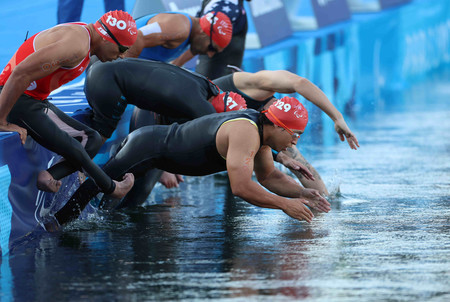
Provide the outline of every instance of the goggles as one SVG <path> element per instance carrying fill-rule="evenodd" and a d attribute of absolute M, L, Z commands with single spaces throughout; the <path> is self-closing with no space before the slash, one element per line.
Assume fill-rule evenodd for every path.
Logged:
<path fill-rule="evenodd" d="M 213 32 L 213 27 L 215 22 L 215 18 L 217 13 L 217 11 L 215 11 L 211 21 L 210 32 L 210 44 L 208 46 L 208 51 L 214 52 L 216 53 L 219 51 L 213 46 L 212 42 L 213 42 L 212 38 Z"/>
<path fill-rule="evenodd" d="M 278 125 L 276 125 L 282 128 L 288 132 L 292 137 L 296 139 L 300 138 L 301 133 L 298 133 L 294 132 L 290 129 L 280 120 L 271 112 L 270 108 L 267 110 L 265 110 L 260 113 L 267 113 L 269 114 L 274 118 Z"/>
<path fill-rule="evenodd" d="M 102 27 L 118 46 L 119 47 L 119 51 L 120 53 L 124 53 L 130 48 L 125 46 L 124 46 L 119 43 L 119 42 L 115 37 L 104 23 L 100 20 L 98 20 Z"/>

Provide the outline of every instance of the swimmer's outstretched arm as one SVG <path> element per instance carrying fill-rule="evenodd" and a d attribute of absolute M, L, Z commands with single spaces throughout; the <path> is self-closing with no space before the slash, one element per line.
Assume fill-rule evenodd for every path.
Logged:
<path fill-rule="evenodd" d="M 295 181 L 279 171 L 277 173 L 274 168 L 270 148 L 267 146 L 263 146 L 265 154 L 265 160 L 270 161 L 271 166 L 260 162 L 261 158 L 257 154 L 261 152 L 259 140 L 259 136 L 256 129 L 250 124 L 246 125 L 241 123 L 241 127 L 239 132 L 230 128 L 227 141 L 226 161 L 228 174 L 231 188 L 233 194 L 254 205 L 265 208 L 280 209 L 288 215 L 293 218 L 310 222 L 315 215 L 304 205 L 309 202 L 300 197 L 304 189 L 299 186 Z M 276 194 L 269 193 L 257 183 L 252 180 L 253 169 L 261 184 Z M 251 131 L 255 131 L 254 135 L 249 134 Z M 324 203 L 328 203 L 324 198 Z M 258 160 L 258 164 L 254 163 Z M 230 124 L 237 124 L 238 122 Z"/>
<path fill-rule="evenodd" d="M 280 163 L 289 168 L 292 173 L 296 176 L 305 188 L 309 188 L 318 190 L 321 194 L 326 196 L 329 195 L 327 188 L 320 175 L 317 171 L 301 154 L 297 148 L 287 148 L 287 150 L 279 152 L 275 160 Z M 307 177 L 298 166 L 297 163 L 301 164 L 305 168 L 309 171 L 312 177 Z"/>
<path fill-rule="evenodd" d="M 259 182 L 265 187 L 275 194 L 286 197 L 295 198 L 301 198 L 303 203 L 321 212 L 328 212 L 330 209 L 330 205 L 326 199 L 321 196 L 318 190 L 307 188 L 302 188 L 294 179 L 275 168 L 270 152 L 270 149 L 265 145 L 258 153 L 255 158 L 255 174 Z M 266 147 L 266 150 L 262 149 Z"/>
<path fill-rule="evenodd" d="M 233 80 L 237 88 L 249 96 L 258 99 L 264 99 L 272 95 L 277 92 L 287 94 L 294 93 L 298 93 L 317 106 L 329 116 L 335 122 L 335 129 L 343 142 L 347 138 L 348 144 L 353 150 L 360 146 L 357 139 L 348 127 L 342 115 L 330 101 L 323 91 L 307 79 L 285 70 L 271 71 L 265 70 L 254 73 L 240 72 L 233 74 Z"/>

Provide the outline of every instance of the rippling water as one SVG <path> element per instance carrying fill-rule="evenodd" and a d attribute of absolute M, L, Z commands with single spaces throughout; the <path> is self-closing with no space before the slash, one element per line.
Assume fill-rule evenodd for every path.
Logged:
<path fill-rule="evenodd" d="M 158 189 L 145 207 L 131 211 L 95 214 L 91 219 L 74 223 L 58 234 L 35 234 L 1 260 L 1 300 L 29 301 L 33 300 L 58 301 L 153 301 L 172 300 L 289 301 L 294 300 L 317 301 L 450 301 L 450 86 L 439 76 L 433 82 L 420 84 L 401 94 L 390 95 L 377 109 L 350 123 L 360 141 L 361 149 L 353 151 L 341 143 L 326 147 L 312 144 L 301 148 L 329 185 L 332 195 L 332 211 L 327 214 L 317 214 L 312 224 L 295 221 L 279 211 L 256 208 L 231 195 L 225 174 L 200 178 L 190 178 L 177 190 Z"/>

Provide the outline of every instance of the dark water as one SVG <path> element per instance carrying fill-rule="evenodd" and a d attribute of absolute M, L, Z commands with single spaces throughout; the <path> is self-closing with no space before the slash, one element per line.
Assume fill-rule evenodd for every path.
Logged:
<path fill-rule="evenodd" d="M 226 174 L 200 178 L 189 178 L 178 191 L 158 189 L 143 209 L 110 213 L 98 213 L 88 220 L 76 222 L 58 234 L 36 234 L 11 251 L 11 255 L 1 260 L 1 301 L 160 301 L 164 300 L 287 301 L 297 300 L 314 301 L 450 301 L 450 77 L 445 74 L 437 76 L 430 82 L 419 84 L 401 94 L 388 95 L 374 110 L 350 123 L 362 145 L 356 152 L 341 143 L 326 147 L 312 144 L 300 148 L 320 172 L 332 192 L 332 211 L 327 214 L 317 214 L 312 224 L 295 221 L 279 211 L 256 208 L 232 196 L 228 188 Z"/>

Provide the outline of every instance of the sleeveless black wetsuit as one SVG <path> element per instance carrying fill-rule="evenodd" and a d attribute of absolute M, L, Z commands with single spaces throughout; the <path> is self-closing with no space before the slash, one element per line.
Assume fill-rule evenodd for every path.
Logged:
<path fill-rule="evenodd" d="M 132 104 L 140 108 L 156 112 L 174 118 L 184 118 L 188 120 L 215 112 L 214 107 L 207 101 L 210 97 L 219 94 L 217 87 L 205 77 L 176 66 L 162 62 L 131 58 L 127 58 L 104 63 L 96 62 L 89 68 L 86 75 L 85 90 L 86 97 L 93 110 L 92 127 L 105 137 L 109 138 L 115 129 L 127 105 Z"/>
<path fill-rule="evenodd" d="M 97 153 L 102 145 L 102 140 L 99 134 L 93 129 L 69 116 L 47 99 L 41 101 L 22 93 L 12 108 L 7 118 L 8 122 L 14 123 L 26 129 L 28 134 L 38 143 L 49 150 L 63 156 L 64 160 L 60 161 L 52 166 L 47 170 L 55 179 L 59 180 L 72 173 L 81 169 L 96 181 L 98 185 L 102 187 L 104 192 L 111 193 L 115 190 L 115 185 L 112 179 L 106 175 L 102 169 L 91 160 Z M 3 88 L 0 85 L 0 94 Z"/>
<path fill-rule="evenodd" d="M 157 169 L 153 169 L 148 171 L 146 176 L 136 180 L 133 187 L 127 195 L 122 201 L 121 206 L 125 207 L 134 206 L 146 199 L 161 176 L 163 171 Z M 174 120 L 160 115 L 156 115 L 152 112 L 135 108 L 130 121 L 130 132 L 131 132 L 143 126 L 159 124 L 170 124 Z M 248 108 L 257 110 L 271 100 L 274 96 L 269 97 L 262 101 L 255 100 L 241 91 L 235 86 L 232 74 L 221 77 L 213 81 L 222 91 L 230 91 L 238 93 L 242 95 L 246 101 Z M 180 123 L 182 121 L 175 121 Z"/>
<path fill-rule="evenodd" d="M 153 168 L 158 168 L 172 173 L 195 176 L 207 175 L 226 170 L 226 160 L 221 157 L 217 151 L 216 144 L 216 134 L 221 125 L 232 119 L 247 119 L 257 123 L 259 112 L 252 110 L 240 111 L 208 115 L 185 123 L 181 125 L 175 123 L 169 126 L 150 126 L 139 128 L 128 136 L 121 146 L 115 158 L 121 156 L 121 160 L 114 159 L 107 163 L 104 168 L 107 173 L 113 171 L 122 175 L 128 170 L 139 175 L 141 171 L 146 171 Z M 149 145 L 149 141 L 155 142 Z M 123 167 L 117 170 L 118 166 Z"/>
<path fill-rule="evenodd" d="M 257 100 L 256 100 L 247 95 L 241 91 L 235 86 L 233 78 L 233 74 L 228 74 L 230 75 L 226 75 L 214 80 L 213 83 L 217 85 L 222 91 L 229 91 L 238 93 L 243 96 L 243 97 L 246 101 L 247 105 L 247 108 L 257 110 L 263 106 L 272 99 L 275 97 L 273 96 L 261 101 Z"/>
<path fill-rule="evenodd" d="M 122 177 L 126 172 L 132 172 L 137 178 L 143 175 L 149 170 L 156 168 L 178 174 L 198 176 L 207 175 L 226 170 L 226 160 L 218 153 L 216 145 L 216 134 L 221 125 L 228 121 L 236 119 L 247 119 L 257 125 L 260 113 L 254 110 L 244 110 L 208 115 L 185 123 L 181 125 L 175 123 L 169 126 L 158 125 L 154 126 L 145 126 L 134 131 L 127 136 L 116 153 L 103 167 L 104 171 L 114 179 Z M 92 198 L 100 192 L 94 182 L 89 179 L 84 182 L 67 203 L 55 216 L 61 224 L 73 219 L 79 214 L 73 208 L 83 209 Z"/>

